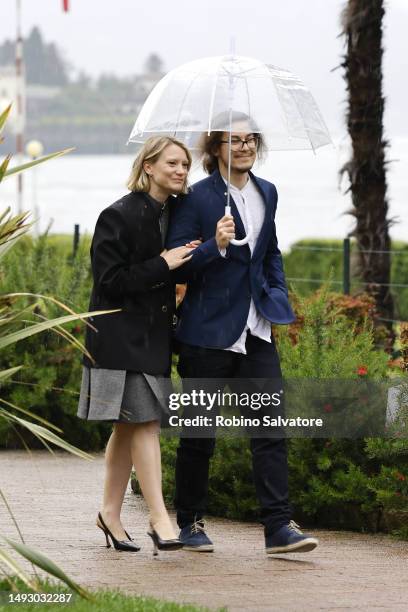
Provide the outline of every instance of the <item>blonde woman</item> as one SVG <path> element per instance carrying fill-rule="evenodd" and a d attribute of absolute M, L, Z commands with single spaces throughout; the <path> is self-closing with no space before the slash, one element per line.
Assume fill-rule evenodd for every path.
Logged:
<path fill-rule="evenodd" d="M 95 330 L 87 328 L 86 346 L 94 361 L 85 358 L 78 414 L 82 419 L 114 421 L 113 429 L 106 448 L 106 468 L 103 501 L 96 524 L 105 534 L 107 547 L 110 539 L 116 550 L 136 551 L 140 550 L 122 526 L 120 515 L 125 493 L 133 464 L 145 500 L 149 509 L 150 527 L 149 532 L 155 549 L 174 550 L 183 547 L 176 535 L 164 504 L 161 485 L 161 457 L 158 433 L 161 414 L 160 406 L 149 384 L 154 376 L 168 374 L 170 369 L 172 321 L 175 307 L 175 291 L 170 271 L 181 266 L 190 259 L 192 250 L 197 242 L 166 251 L 164 247 L 169 212 L 174 194 L 187 193 L 187 178 L 191 163 L 190 152 L 181 142 L 169 137 L 152 137 L 144 145 L 134 162 L 128 185 L 129 193 L 102 211 L 97 222 L 91 248 L 93 286 L 89 310 L 120 309 L 117 313 L 95 317 L 90 321 Z"/>

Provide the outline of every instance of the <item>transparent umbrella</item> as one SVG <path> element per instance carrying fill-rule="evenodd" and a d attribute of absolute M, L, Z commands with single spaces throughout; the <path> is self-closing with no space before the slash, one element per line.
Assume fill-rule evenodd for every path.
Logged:
<path fill-rule="evenodd" d="M 151 135 L 171 135 L 182 141 L 192 149 L 196 149 L 203 133 L 214 131 L 228 132 L 231 140 L 233 116 L 238 113 L 248 116 L 252 133 L 262 133 L 267 150 L 314 150 L 332 142 L 329 133 L 313 96 L 300 79 L 287 70 L 251 58 L 231 55 L 203 58 L 183 65 L 171 71 L 158 82 L 146 100 L 132 130 L 128 142 L 142 143 Z M 230 145 L 228 170 L 226 214 L 230 214 L 230 173 L 231 151 Z M 245 244 L 248 240 L 248 235 L 242 241 L 234 240 L 233 244 Z"/>

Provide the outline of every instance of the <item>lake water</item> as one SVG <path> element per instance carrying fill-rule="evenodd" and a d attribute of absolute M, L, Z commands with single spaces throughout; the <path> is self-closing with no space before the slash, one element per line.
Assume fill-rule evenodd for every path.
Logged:
<path fill-rule="evenodd" d="M 286 251 L 294 241 L 304 238 L 344 238 L 353 226 L 353 218 L 345 214 L 351 205 L 350 196 L 343 194 L 347 186 L 346 178 L 339 187 L 338 170 L 348 158 L 346 142 L 337 141 L 336 145 L 322 148 L 314 156 L 312 152 L 270 152 L 266 162 L 255 170 L 256 174 L 275 183 L 279 194 L 277 218 L 277 228 L 280 248 Z M 24 209 L 31 209 L 33 202 L 33 179 L 37 185 L 37 197 L 40 211 L 39 228 L 43 232 L 52 218 L 52 233 L 72 233 L 75 222 L 79 224 L 81 233 L 92 232 L 98 215 L 102 209 L 126 193 L 126 182 L 134 155 L 102 156 L 69 155 L 40 166 L 24 173 Z M 390 232 L 393 239 L 408 240 L 408 139 L 395 139 L 388 153 L 388 159 L 395 160 L 389 165 L 388 180 L 389 215 L 397 220 Z M 16 200 L 16 179 L 10 178 L 2 183 L 0 190 L 1 209 L 8 205 L 13 206 Z M 192 175 L 193 182 L 205 175 L 196 167 Z"/>

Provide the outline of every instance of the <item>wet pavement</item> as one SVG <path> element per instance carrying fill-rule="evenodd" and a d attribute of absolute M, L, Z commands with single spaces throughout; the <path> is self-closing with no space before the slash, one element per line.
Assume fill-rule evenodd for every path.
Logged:
<path fill-rule="evenodd" d="M 184 551 L 161 553 L 153 559 L 151 542 L 147 535 L 147 512 L 143 499 L 127 490 L 123 512 L 123 525 L 143 548 L 137 553 L 121 552 L 106 548 L 104 534 L 94 525 L 100 502 L 103 482 L 103 455 L 98 453 L 92 463 L 61 452 L 52 455 L 46 451 L 35 451 L 30 455 L 24 451 L 0 451 L 0 486 L 7 498 L 27 544 L 41 551 L 52 559 L 74 579 L 87 588 L 118 588 L 127 593 L 149 595 L 170 601 L 187 602 L 215 609 L 223 606 L 232 611 L 258 611 L 373 610 L 408 611 L 408 542 L 398 541 L 388 536 L 317 530 L 312 533 L 320 539 L 320 546 L 312 553 L 271 556 L 265 556 L 261 526 L 254 524 L 208 518 L 208 531 L 216 547 L 215 553 L 200 554 Z M 4 506 L 0 503 L 0 533 L 18 541 L 14 525 Z"/>

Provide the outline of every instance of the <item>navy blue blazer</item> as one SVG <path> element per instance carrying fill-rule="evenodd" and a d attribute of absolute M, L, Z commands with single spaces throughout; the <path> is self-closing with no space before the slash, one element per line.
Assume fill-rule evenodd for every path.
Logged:
<path fill-rule="evenodd" d="M 248 245 L 240 246 L 228 245 L 226 259 L 220 255 L 215 239 L 216 223 L 225 214 L 226 194 L 226 184 L 217 169 L 208 177 L 196 183 L 189 194 L 179 198 L 172 207 L 166 247 L 170 249 L 185 244 L 191 240 L 201 238 L 204 242 L 195 250 L 191 260 L 173 272 L 175 283 L 188 282 L 187 290 L 182 306 L 176 333 L 176 339 L 191 345 L 216 348 L 228 348 L 241 336 L 247 322 L 251 296 L 259 313 L 273 324 L 287 324 L 293 322 L 295 317 L 288 299 L 281 254 L 278 248 L 274 218 L 277 205 L 277 192 L 274 184 L 250 174 L 251 178 L 259 190 L 265 205 L 264 221 L 252 256 Z M 237 238 L 244 238 L 245 230 L 235 203 L 231 197 L 231 212 L 234 218 Z"/>

